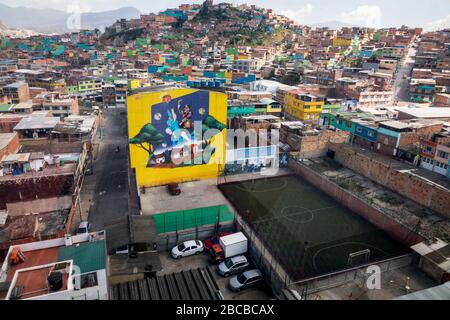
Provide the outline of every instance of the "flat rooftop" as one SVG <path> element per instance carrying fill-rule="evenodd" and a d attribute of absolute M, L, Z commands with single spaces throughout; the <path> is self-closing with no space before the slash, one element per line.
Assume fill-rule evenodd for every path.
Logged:
<path fill-rule="evenodd" d="M 428 107 L 419 107 L 415 108 L 407 107 L 398 107 L 400 108 L 395 108 L 396 111 L 404 113 L 416 118 L 449 118 L 450 120 L 450 108 Z"/>
<path fill-rule="evenodd" d="M 33 116 L 29 116 L 31 117 L 24 118 L 18 123 L 14 129 L 15 130 L 22 130 L 43 129 L 53 129 L 60 120 L 58 117 L 49 117 L 41 116 L 37 117 Z"/>
<path fill-rule="evenodd" d="M 59 209 L 53 212 L 39 213 L 15 216 L 9 216 L 5 224 L 0 227 L 0 245 L 8 247 L 10 240 L 17 240 L 37 237 L 37 235 L 46 236 L 52 236 L 64 230 L 69 211 L 69 209 L 63 210 Z"/>
<path fill-rule="evenodd" d="M 11 247 L 1 269 L 0 273 L 7 273 L 3 283 L 9 285 L 9 291 L 12 292 L 12 287 L 20 292 L 18 299 L 26 299 L 51 293 L 48 282 L 48 276 L 53 271 L 58 271 L 62 273 L 62 288 L 57 291 L 63 291 L 73 288 L 72 279 L 73 266 L 78 266 L 81 274 L 106 269 L 106 249 L 105 245 L 104 234 L 100 233 L 95 233 L 90 235 L 73 236 L 73 245 L 65 245 L 65 239 L 61 238 L 45 241 L 24 244 Z M 14 248 L 19 248 L 25 259 L 17 264 L 12 264 L 9 260 L 11 253 Z M 1 290 L 0 298 L 7 298 L 7 292 Z M 89 242 L 89 236 L 93 236 L 93 240 Z"/>
<path fill-rule="evenodd" d="M 218 179 L 209 179 L 207 180 L 194 181 L 180 184 L 181 194 L 175 197 L 169 194 L 166 186 L 147 188 L 140 195 L 142 211 L 144 215 L 152 215 L 161 213 L 185 210 L 231 204 L 217 187 Z M 236 175 L 222 179 L 222 182 L 228 182 L 253 179 L 254 178 L 261 178 L 261 174 L 257 173 L 253 174 L 242 174 Z M 280 169 L 278 174 L 283 175 L 291 172 L 287 169 Z"/>
<path fill-rule="evenodd" d="M 437 215 L 430 210 L 384 187 L 372 182 L 368 179 L 342 166 L 333 160 L 326 158 L 303 160 L 302 163 L 321 175 L 368 202 L 373 204 L 384 213 L 413 230 L 415 229 L 420 221 L 420 228 L 416 231 L 426 238 L 432 239 L 436 237 L 447 241 L 450 234 L 450 221 Z"/>
<path fill-rule="evenodd" d="M 0 133 L 0 150 L 4 149 L 11 141 L 17 134 L 15 133 Z"/>
<path fill-rule="evenodd" d="M 0 176 L 0 181 L 17 180 L 35 178 L 48 176 L 67 175 L 73 175 L 75 171 L 76 165 L 75 163 L 65 163 L 64 165 L 58 166 L 53 166 L 46 168 L 42 171 L 31 171 L 17 175 L 8 175 Z"/>
<path fill-rule="evenodd" d="M 365 149 L 356 145 L 348 145 L 348 147 L 353 149 L 359 153 L 365 155 L 370 158 L 375 160 L 378 162 L 383 163 L 401 172 L 407 172 L 412 175 L 428 183 L 444 190 L 450 191 L 450 180 L 444 176 L 434 172 L 398 161 L 392 159 L 381 154 L 375 153 L 370 150 Z"/>
<path fill-rule="evenodd" d="M 313 293 L 307 296 L 307 300 L 388 300 L 403 296 L 408 293 L 414 294 L 426 289 L 435 287 L 436 283 L 429 278 L 420 270 L 414 266 L 408 266 L 402 268 L 383 272 L 381 278 L 381 289 L 377 290 L 371 290 L 367 289 L 363 278 L 354 280 L 344 284 L 328 289 Z M 410 290 L 406 290 L 406 286 L 410 286 Z"/>
<path fill-rule="evenodd" d="M 450 282 L 447 282 L 447 283 L 434 287 L 415 292 L 396 298 L 395 300 L 450 300 Z"/>

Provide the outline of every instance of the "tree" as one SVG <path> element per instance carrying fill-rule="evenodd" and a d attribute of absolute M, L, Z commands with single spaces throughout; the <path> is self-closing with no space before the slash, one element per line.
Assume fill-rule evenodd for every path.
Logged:
<path fill-rule="evenodd" d="M 148 163 L 149 165 L 153 158 L 154 154 L 153 152 L 156 146 L 160 144 L 164 141 L 164 137 L 153 125 L 149 123 L 142 127 L 140 131 L 135 137 L 130 139 L 129 143 L 134 144 L 148 152 L 149 156 Z"/>

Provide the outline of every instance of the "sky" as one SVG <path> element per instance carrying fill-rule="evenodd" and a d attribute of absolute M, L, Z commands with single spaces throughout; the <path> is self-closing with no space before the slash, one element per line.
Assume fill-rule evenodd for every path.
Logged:
<path fill-rule="evenodd" d="M 272 1 L 268 0 L 216 0 L 215 3 L 224 2 L 255 4 L 262 7 L 274 9 L 278 13 L 283 14 L 303 24 L 314 24 L 332 21 L 338 21 L 356 25 L 362 25 L 370 27 L 385 27 L 407 25 L 413 27 L 422 27 L 428 30 L 450 28 L 450 0 L 429 0 L 425 1 L 411 0 L 279 0 Z M 110 10 L 125 6 L 132 6 L 144 13 L 157 12 L 166 8 L 171 8 L 183 3 L 202 3 L 202 0 L 90 0 L 0 0 L 1 3 L 14 7 L 21 6 L 40 8 L 50 8 L 73 12 L 73 8 L 78 7 L 82 12 Z"/>

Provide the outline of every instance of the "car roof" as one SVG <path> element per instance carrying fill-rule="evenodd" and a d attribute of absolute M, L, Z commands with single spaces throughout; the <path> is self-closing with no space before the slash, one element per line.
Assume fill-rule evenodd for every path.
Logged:
<path fill-rule="evenodd" d="M 84 228 L 88 226 L 88 222 L 86 221 L 82 221 L 81 223 L 80 221 L 79 228 Z"/>
<path fill-rule="evenodd" d="M 262 276 L 261 272 L 257 269 L 254 269 L 246 271 L 243 273 L 246 278 L 248 278 L 258 276 Z"/>
<path fill-rule="evenodd" d="M 188 241 L 183 242 L 185 246 L 189 246 L 196 245 L 197 247 L 197 242 L 195 242 L 199 240 L 190 240 Z"/>
<path fill-rule="evenodd" d="M 245 256 L 241 255 L 242 256 L 237 256 L 230 258 L 233 263 L 246 262 L 247 262 L 247 258 Z"/>

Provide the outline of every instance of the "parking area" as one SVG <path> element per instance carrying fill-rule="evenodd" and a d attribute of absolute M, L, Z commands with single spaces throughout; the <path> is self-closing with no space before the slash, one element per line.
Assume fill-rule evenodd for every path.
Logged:
<path fill-rule="evenodd" d="M 229 278 L 225 278 L 218 275 L 216 271 L 217 267 L 211 264 L 208 260 L 208 255 L 205 253 L 179 259 L 173 259 L 168 252 L 161 252 L 160 255 L 162 270 L 157 273 L 157 275 L 161 275 L 193 269 L 209 266 L 213 275 L 223 295 L 225 300 L 267 300 L 271 298 L 270 290 L 267 285 L 263 284 L 257 287 L 249 288 L 237 293 L 232 292 L 228 287 Z"/>

